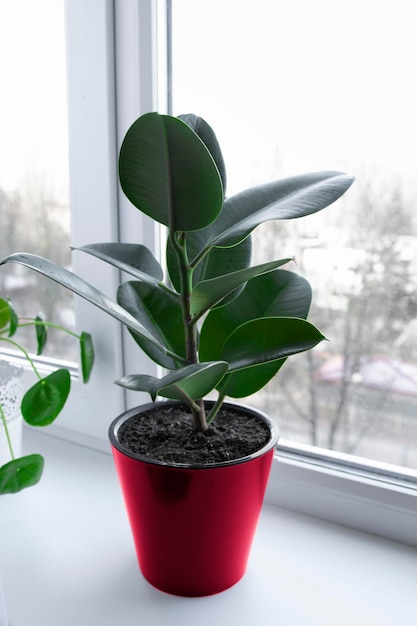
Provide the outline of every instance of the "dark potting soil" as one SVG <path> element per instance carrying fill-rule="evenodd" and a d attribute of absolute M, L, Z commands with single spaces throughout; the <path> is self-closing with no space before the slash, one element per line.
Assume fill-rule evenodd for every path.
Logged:
<path fill-rule="evenodd" d="M 209 464 L 237 459 L 253 453 L 260 449 L 268 442 L 270 434 L 268 426 L 261 420 L 255 417 L 225 408 L 221 409 L 205 434 L 193 431 L 191 414 L 187 413 L 184 408 L 174 407 L 164 407 L 142 413 L 127 419 L 120 427 L 118 433 L 119 442 L 133 453 L 142 455 L 150 459 L 168 463 Z"/>

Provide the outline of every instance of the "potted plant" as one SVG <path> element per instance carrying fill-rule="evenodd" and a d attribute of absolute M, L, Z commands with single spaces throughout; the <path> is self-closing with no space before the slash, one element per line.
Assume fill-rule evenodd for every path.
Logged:
<path fill-rule="evenodd" d="M 15 366 L 6 360 L 0 360 L 0 432 L 4 442 L 2 449 L 7 451 L 9 461 L 0 465 L 0 494 L 15 493 L 39 482 L 43 471 L 44 459 L 39 453 L 16 457 L 20 452 L 19 438 L 20 434 L 18 428 L 16 442 L 13 441 L 12 430 L 18 420 L 21 429 L 20 412 L 26 422 L 32 426 L 44 427 L 52 423 L 62 411 L 70 392 L 71 380 L 69 369 L 60 367 L 43 377 L 29 353 L 16 338 L 16 333 L 23 328 L 34 327 L 38 356 L 42 354 L 47 343 L 49 327 L 72 335 L 79 343 L 82 377 L 84 383 L 88 382 L 94 362 L 94 352 L 91 334 L 84 332 L 79 335 L 60 325 L 45 321 L 40 314 L 34 318 L 19 317 L 10 298 L 0 298 L 0 343 L 19 351 L 35 374 L 37 382 L 28 389 L 20 399 L 24 389 L 20 379 L 23 369 Z"/>
<path fill-rule="evenodd" d="M 167 372 L 159 378 L 135 372 L 116 381 L 127 389 L 149 392 L 153 403 L 124 413 L 112 422 L 109 435 L 136 545 L 140 567 L 146 579 L 159 589 L 179 595 L 195 596 L 216 593 L 229 587 L 242 578 L 259 515 L 278 434 L 272 420 L 262 413 L 225 402 L 225 398 L 243 398 L 262 388 L 276 374 L 289 356 L 312 348 L 325 338 L 307 319 L 312 289 L 304 278 L 283 268 L 291 259 L 279 259 L 251 267 L 251 232 L 264 221 L 296 218 L 321 210 L 342 196 L 354 179 L 338 172 L 322 172 L 292 177 L 257 186 L 226 199 L 226 174 L 222 153 L 212 128 L 195 114 L 176 117 L 151 112 L 137 119 L 127 132 L 120 150 L 119 175 L 122 189 L 134 206 L 167 228 L 166 264 L 170 280 L 164 280 L 163 269 L 147 248 L 140 244 L 98 243 L 77 248 L 112 265 L 134 278 L 120 284 L 115 303 L 81 278 L 43 258 L 24 253 L 10 255 L 3 263 L 17 262 L 44 274 L 86 299 L 124 324 L 140 348 Z M 156 402 L 158 395 L 168 400 Z"/>

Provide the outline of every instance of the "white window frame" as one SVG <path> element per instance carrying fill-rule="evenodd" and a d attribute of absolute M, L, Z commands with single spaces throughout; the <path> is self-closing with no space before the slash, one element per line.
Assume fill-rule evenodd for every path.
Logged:
<path fill-rule="evenodd" d="M 125 199 L 119 188 L 117 162 L 120 143 L 129 125 L 140 115 L 156 108 L 156 26 L 155 3 L 151 0 L 66 0 L 67 75 L 68 93 L 71 236 L 73 246 L 109 241 L 143 241 L 158 256 L 158 229 Z M 83 385 L 77 375 L 73 377 L 71 394 L 59 420 L 48 428 L 48 433 L 98 449 L 109 450 L 107 431 L 111 420 L 127 408 L 148 399 L 144 394 L 130 393 L 115 385 L 114 381 L 127 372 L 156 373 L 156 367 L 133 343 L 117 322 L 77 296 L 75 300 L 77 329 L 92 332 L 96 356 L 92 377 L 88 385 Z M 72 257 L 73 270 L 113 299 L 121 279 L 119 271 L 75 250 Z"/>
<path fill-rule="evenodd" d="M 67 0 L 69 110 L 70 120 L 71 202 L 73 213 L 73 245 L 99 241 L 143 241 L 158 255 L 158 233 L 150 221 L 134 211 L 117 189 L 117 154 L 120 141 L 129 125 L 138 115 L 157 108 L 157 85 L 155 27 L 157 1 L 150 0 Z M 367 471 L 367 465 L 360 461 L 353 463 L 352 458 L 327 451 L 317 455 L 317 450 L 283 441 L 279 444 L 266 497 L 270 503 L 302 513 L 417 546 L 417 496 L 415 472 L 410 473 L 410 480 L 393 478 L 390 472 Z M 138 371 L 155 372 L 155 368 L 123 335 L 118 324 L 77 298 L 77 317 L 79 328 L 92 331 L 95 339 L 97 359 L 92 380 L 86 388 L 76 382 L 68 409 L 57 425 L 50 427 L 52 433 L 97 449 L 108 449 L 107 430 L 110 421 L 125 408 L 142 401 L 138 394 L 129 397 L 111 383 L 124 371 L 131 373 Z M 118 271 L 106 271 L 93 260 L 74 253 L 74 269 L 112 296 L 118 284 Z"/>
<path fill-rule="evenodd" d="M 417 493 L 416 472 L 404 470 L 380 463 L 374 463 L 368 460 L 283 440 L 279 444 L 274 460 L 267 495 L 267 501 L 290 510 L 393 540 L 417 546 Z"/>

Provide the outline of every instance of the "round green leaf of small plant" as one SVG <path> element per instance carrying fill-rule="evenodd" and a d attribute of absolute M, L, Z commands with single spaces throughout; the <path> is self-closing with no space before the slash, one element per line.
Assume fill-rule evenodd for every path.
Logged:
<path fill-rule="evenodd" d="M 0 328 L 2 328 L 6 326 L 9 321 L 10 317 L 10 312 L 9 305 L 7 301 L 1 298 L 0 299 Z"/>
<path fill-rule="evenodd" d="M 34 485 L 39 482 L 43 471 L 44 464 L 44 460 L 42 456 L 37 454 L 30 455 L 15 459 L 0 467 L 0 494 L 16 493 L 23 489 Z"/>
<path fill-rule="evenodd" d="M 9 312 L 10 317 L 9 322 L 9 337 L 12 337 L 15 333 L 18 327 L 19 323 L 19 322 L 18 316 L 14 308 L 12 301 L 8 298 Z"/>
<path fill-rule="evenodd" d="M 27 391 L 23 398 L 21 406 L 22 415 L 26 422 L 33 426 L 46 426 L 52 423 L 59 414 L 64 406 L 70 391 L 71 382 L 68 370 L 64 369 L 59 369 L 37 383 Z"/>
<path fill-rule="evenodd" d="M 47 330 L 42 317 L 38 315 L 36 318 L 36 325 L 35 325 L 37 344 L 37 355 L 41 355 L 46 344 L 47 340 Z"/>
<path fill-rule="evenodd" d="M 91 335 L 86 332 L 82 332 L 80 339 L 80 352 L 83 382 L 87 383 L 90 377 L 94 362 L 94 349 Z"/>

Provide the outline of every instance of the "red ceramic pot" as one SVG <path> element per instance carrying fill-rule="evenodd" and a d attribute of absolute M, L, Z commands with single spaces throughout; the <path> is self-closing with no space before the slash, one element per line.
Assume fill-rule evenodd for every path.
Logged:
<path fill-rule="evenodd" d="M 172 594 L 184 596 L 203 596 L 218 593 L 234 585 L 244 575 L 265 492 L 278 435 L 277 427 L 264 413 L 247 408 L 233 405 L 233 409 L 256 415 L 268 424 L 271 432 L 269 441 L 262 449 L 251 455 L 232 461 L 207 466 L 185 465 L 168 465 L 157 461 L 153 462 L 130 452 L 118 442 L 118 429 L 124 421 L 154 406 L 150 404 L 124 412 L 110 426 L 109 435 L 117 471 L 131 526 L 140 568 L 146 580 L 156 588 Z"/>

